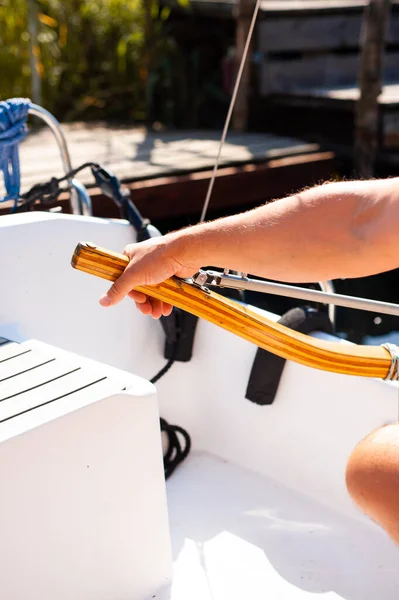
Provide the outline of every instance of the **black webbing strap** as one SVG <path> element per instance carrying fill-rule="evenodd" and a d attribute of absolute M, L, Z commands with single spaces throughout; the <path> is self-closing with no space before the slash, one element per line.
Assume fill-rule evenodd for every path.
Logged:
<path fill-rule="evenodd" d="M 271 405 L 275 398 L 286 360 L 266 350 L 258 348 L 251 371 L 245 397 L 249 400 L 260 405 Z M 292 309 L 285 313 L 278 322 L 283 325 L 301 333 L 308 334 L 315 331 L 320 331 L 331 334 L 333 333 L 333 327 L 327 313 L 319 310 L 307 307 L 301 307 Z"/>

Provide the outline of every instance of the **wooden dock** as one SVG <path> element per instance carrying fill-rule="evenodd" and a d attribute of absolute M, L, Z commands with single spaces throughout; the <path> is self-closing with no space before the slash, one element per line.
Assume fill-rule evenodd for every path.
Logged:
<path fill-rule="evenodd" d="M 142 128 L 108 126 L 104 124 L 90 124 L 79 123 L 63 126 L 74 168 L 88 161 L 100 163 L 109 168 L 123 181 L 135 181 L 208 170 L 213 167 L 218 151 L 221 133 L 214 131 L 190 131 L 150 132 Z M 263 134 L 240 134 L 230 133 L 223 148 L 220 163 L 222 167 L 315 153 L 320 152 L 320 146 L 292 138 Z M 51 176 L 60 176 L 63 172 L 56 144 L 51 131 L 45 128 L 36 133 L 30 134 L 20 148 L 22 182 L 24 189 Z M 90 172 L 87 168 L 78 178 L 87 185 L 92 181 Z"/>
<path fill-rule="evenodd" d="M 254 40 L 252 72 L 252 92 L 249 98 L 249 115 L 258 127 L 267 128 L 281 136 L 287 131 L 294 135 L 301 137 L 309 134 L 306 139 L 333 143 L 350 153 L 353 145 L 347 130 L 353 130 L 353 113 L 358 94 L 359 56 L 362 21 L 368 0 L 262 0 L 256 27 L 256 34 Z M 380 99 L 380 133 L 379 156 L 384 157 L 390 152 L 399 150 L 399 78 L 397 66 L 399 62 L 399 0 L 392 0 L 392 7 L 386 39 L 386 48 L 384 64 L 384 89 Z M 229 20 L 234 28 L 234 0 L 192 0 L 191 4 L 195 14 L 206 15 L 208 21 Z M 290 121 L 287 128 L 280 122 L 284 118 Z M 330 121 L 334 121 L 333 132 L 329 127 Z M 205 31 L 209 26 L 208 22 L 204 26 Z"/>
<path fill-rule="evenodd" d="M 281 107 L 285 106 L 287 110 L 305 109 L 318 111 L 327 120 L 332 111 L 337 115 L 343 128 L 345 123 L 353 130 L 354 126 L 354 118 L 356 103 L 359 98 L 360 92 L 358 86 L 350 85 L 327 85 L 322 87 L 312 86 L 295 89 L 288 94 L 275 95 L 271 99 L 271 105 L 275 108 L 277 104 Z M 380 150 L 384 150 L 384 154 L 387 158 L 390 151 L 397 152 L 399 145 L 399 83 L 386 83 L 378 100 L 379 106 L 380 132 Z M 328 140 L 328 133 L 320 132 L 325 134 L 324 139 Z M 340 135 L 342 140 L 346 135 Z"/>
<path fill-rule="evenodd" d="M 298 121 L 303 121 L 304 109 L 322 112 L 327 121 L 331 116 L 331 111 L 342 115 L 342 122 L 348 122 L 344 112 L 353 114 L 359 94 L 357 82 L 359 74 L 361 30 L 365 1 L 343 0 L 286 0 L 283 5 L 276 0 L 264 0 L 262 6 L 265 11 L 268 6 L 268 18 L 261 18 L 258 27 L 258 39 L 260 94 L 268 107 L 284 107 L 296 113 Z M 380 151 L 397 150 L 399 146 L 399 76 L 397 70 L 399 59 L 399 4 L 394 0 L 386 37 L 386 48 L 384 60 L 383 90 L 379 99 L 380 139 Z M 321 133 L 329 140 L 327 128 Z M 312 132 L 312 123 L 308 119 L 308 130 Z M 346 135 L 344 131 L 340 140 L 344 141 Z M 300 128 L 295 132 L 300 136 Z"/>
<path fill-rule="evenodd" d="M 122 127 L 80 123 L 63 126 L 74 167 L 89 161 L 100 163 L 109 168 L 131 189 L 133 198 L 144 215 L 152 219 L 198 218 L 218 151 L 220 132 L 210 131 L 147 131 L 143 128 Z M 268 134 L 242 134 L 230 133 L 222 152 L 221 164 L 211 204 L 211 213 L 217 211 L 231 212 L 240 207 L 254 206 L 267 200 L 288 194 L 301 188 L 331 177 L 334 171 L 334 154 L 322 150 L 318 144 L 310 144 L 298 139 Z M 46 128 L 29 135 L 20 148 L 22 192 L 34 184 L 64 174 L 55 140 L 50 130 Z M 96 216 L 119 216 L 116 206 L 96 189 L 90 170 L 86 169 L 77 178 L 89 187 Z M 65 194 L 61 204 L 66 211 L 68 207 Z M 8 208 L 0 205 L 3 212 Z"/>
<path fill-rule="evenodd" d="M 260 17 L 264 16 L 268 17 L 279 15 L 320 13 L 329 14 L 336 13 L 345 10 L 347 13 L 363 9 L 367 4 L 369 0 L 262 0 L 260 8 Z M 198 13 L 228 18 L 232 16 L 235 2 L 232 0 L 191 0 L 192 10 Z M 392 0 L 393 5 L 399 4 L 399 0 Z"/>

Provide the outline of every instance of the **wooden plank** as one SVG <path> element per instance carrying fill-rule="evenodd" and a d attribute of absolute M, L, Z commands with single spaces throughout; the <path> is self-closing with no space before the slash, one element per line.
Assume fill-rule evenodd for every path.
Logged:
<path fill-rule="evenodd" d="M 287 18 L 273 19 L 263 19 L 258 26 L 258 34 L 259 52 L 279 52 L 296 51 L 337 49 L 359 47 L 361 24 L 361 14 L 345 15 L 340 14 L 328 16 L 312 16 L 305 18 L 299 16 Z"/>
<path fill-rule="evenodd" d="M 260 74 L 261 78 L 260 85 L 260 95 L 299 93 L 310 88 L 319 88 L 337 86 L 355 86 L 359 67 L 359 54 L 352 55 L 335 55 L 305 56 L 294 60 L 269 59 L 262 62 Z M 386 55 L 384 73 L 385 79 L 395 81 L 395 74 L 397 77 L 397 65 L 399 61 L 399 53 L 395 52 Z"/>
<path fill-rule="evenodd" d="M 399 110 L 397 111 L 384 112 L 382 116 L 383 142 L 383 148 L 394 150 L 399 148 Z"/>
<path fill-rule="evenodd" d="M 334 153 L 328 152 L 301 154 L 281 158 L 277 149 L 274 154 L 275 159 L 263 163 L 224 168 L 219 170 L 211 203 L 211 212 L 222 209 L 227 213 L 237 207 L 251 206 L 262 203 L 271 198 L 276 198 L 331 177 L 335 167 Z M 185 216 L 199 217 L 203 204 L 212 171 L 203 171 L 186 175 L 172 176 L 129 183 L 125 183 L 130 189 L 134 201 L 144 216 L 153 220 L 166 219 Z M 94 216 L 112 218 L 119 218 L 119 211 L 114 202 L 103 195 L 97 187 L 88 191 L 92 197 Z M 65 212 L 69 212 L 69 195 L 65 193 L 57 204 Z M 7 214 L 11 207 L 10 202 L 0 206 L 0 214 Z M 47 205 L 41 209 L 49 210 Z"/>
<path fill-rule="evenodd" d="M 76 124 L 65 126 L 65 133 L 74 166 L 90 161 L 102 163 L 116 173 L 121 180 L 138 180 L 178 173 L 211 169 L 218 153 L 220 131 L 200 132 L 202 131 L 164 132 L 157 133 L 135 128 L 124 128 Z M 222 165 L 242 164 L 256 160 L 262 160 L 273 157 L 277 149 L 284 157 L 294 153 L 317 151 L 318 147 L 307 144 L 300 140 L 268 134 L 242 134 L 230 133 L 223 149 L 221 160 Z M 50 131 L 45 129 L 37 133 L 30 135 L 20 148 L 22 183 L 22 190 L 25 191 L 36 183 L 45 181 L 53 176 L 61 176 L 63 171 L 56 147 Z M 78 175 L 78 179 L 84 183 L 93 185 L 94 181 L 88 169 Z"/>
<path fill-rule="evenodd" d="M 28 41 L 29 57 L 31 80 L 31 86 L 30 97 L 35 104 L 42 105 L 42 71 L 43 67 L 40 56 L 40 48 L 38 31 L 39 27 L 39 7 L 36 0 L 27 0 L 28 24 Z"/>
<path fill-rule="evenodd" d="M 323 13 L 333 13 L 345 11 L 347 13 L 361 11 L 367 4 L 367 0 L 262 0 L 260 10 L 267 16 L 271 15 L 292 13 L 303 14 L 314 13 L 318 14 Z M 230 16 L 234 5 L 234 0 L 192 0 L 192 7 L 194 11 L 209 12 L 211 15 L 211 9 L 214 14 L 218 11 L 222 14 Z M 399 0 L 393 0 L 393 4 L 398 4 Z"/>
<path fill-rule="evenodd" d="M 271 103 L 274 111 L 276 107 L 282 111 L 286 106 L 286 110 L 291 112 L 291 118 L 296 115 L 300 120 L 304 110 L 308 113 L 310 108 L 319 111 L 319 116 L 323 115 L 326 125 L 332 115 L 336 121 L 338 110 L 342 121 L 341 134 L 341 140 L 346 137 L 345 144 L 352 144 L 351 137 L 353 129 L 353 119 L 355 104 L 359 96 L 359 89 L 351 86 L 347 87 L 339 87 L 329 86 L 325 88 L 310 88 L 296 93 L 274 96 Z M 386 92 L 385 90 L 379 100 L 381 127 L 380 149 L 399 149 L 399 85 L 393 83 Z M 327 126 L 324 135 L 325 139 L 329 138 L 331 148 L 333 140 Z M 340 148 L 334 147 L 339 154 L 345 153 L 345 147 Z M 384 157 L 380 155 L 380 160 L 385 161 Z M 351 160 L 352 154 L 347 158 Z M 388 162 L 392 162 L 390 157 Z M 346 127 L 348 131 L 344 131 Z"/>
<path fill-rule="evenodd" d="M 289 12 L 296 11 L 301 12 L 310 10 L 319 11 L 333 9 L 340 10 L 348 8 L 362 8 L 366 6 L 367 0 L 263 0 L 262 3 L 261 10 L 267 12 L 281 12 L 279 11 Z"/>
<path fill-rule="evenodd" d="M 291 112 L 291 116 L 295 115 L 295 109 L 304 110 L 314 109 L 319 111 L 320 119 L 323 114 L 326 125 L 325 136 L 329 136 L 330 142 L 332 142 L 331 133 L 329 133 L 327 123 L 333 110 L 335 120 L 339 110 L 342 117 L 342 128 L 348 128 L 352 133 L 355 106 L 359 96 L 359 89 L 353 86 L 343 87 L 330 86 L 325 88 L 311 88 L 297 93 L 277 96 L 273 98 L 272 104 L 281 110 L 285 105 Z M 399 84 L 391 84 L 383 87 L 383 92 L 379 99 L 380 138 L 379 143 L 379 149 L 389 149 L 393 150 L 399 148 Z M 351 134 L 342 129 L 341 139 L 347 136 L 346 143 L 353 144 Z M 380 155 L 380 160 L 385 161 L 384 157 Z M 302 115 L 299 111 L 296 115 Z M 342 149 L 337 151 L 342 153 Z"/>
<path fill-rule="evenodd" d="M 333 152 L 325 152 L 272 160 L 265 164 L 226 168 L 219 171 L 210 205 L 210 214 L 216 211 L 228 214 L 235 210 L 258 205 L 275 198 L 281 197 L 305 187 L 330 178 L 334 170 L 335 161 Z M 193 222 L 199 219 L 212 171 L 193 174 L 189 176 L 172 177 L 128 184 L 132 194 L 132 198 L 143 215 L 153 220 L 171 219 L 187 216 Z M 119 216 L 114 202 L 102 196 L 92 199 L 95 216 Z"/>
<path fill-rule="evenodd" d="M 321 87 L 330 85 L 343 85 L 348 83 L 352 84 L 356 81 L 359 59 L 357 55 L 342 56 L 328 55 L 305 57 L 291 60 L 273 59 L 265 60 L 261 66 L 260 94 L 264 96 L 272 94 L 283 94 L 298 91 L 310 87 Z"/>
<path fill-rule="evenodd" d="M 351 48 L 359 48 L 362 17 L 361 12 L 357 14 L 343 14 L 318 16 L 294 16 L 279 18 L 270 18 L 259 21 L 257 33 L 258 41 L 258 51 L 263 52 L 290 52 L 295 51 L 302 52 L 312 50 L 339 50 Z M 392 44 L 399 44 L 399 13 L 395 12 L 391 17 L 387 32 L 386 42 Z"/>
<path fill-rule="evenodd" d="M 340 102 L 346 102 L 352 104 L 358 101 L 360 94 L 359 87 L 351 85 L 343 86 L 331 86 L 317 87 L 309 86 L 308 88 L 304 88 L 292 95 L 305 98 L 323 99 Z M 379 98 L 379 104 L 388 107 L 392 107 L 399 106 L 399 83 L 385 83 L 382 92 Z"/>
<path fill-rule="evenodd" d="M 318 13 L 323 12 L 332 12 L 356 10 L 357 11 L 363 9 L 367 4 L 369 0 L 263 0 L 261 6 L 262 12 L 271 13 L 288 13 L 295 12 L 299 13 L 314 12 Z M 394 0 L 393 3 L 398 5 L 398 0 Z"/>
<path fill-rule="evenodd" d="M 360 58 L 359 79 L 360 97 L 356 104 L 355 115 L 354 171 L 357 177 L 364 179 L 373 177 L 377 152 L 379 143 L 380 125 L 380 112 L 378 99 L 382 89 L 383 77 L 383 63 L 385 51 L 385 43 L 386 31 L 391 10 L 391 0 L 370 0 L 369 4 L 364 13 L 362 29 L 362 45 Z"/>
<path fill-rule="evenodd" d="M 250 75 L 251 73 L 249 56 L 252 54 L 253 42 L 253 36 L 251 36 L 250 44 L 241 77 L 240 83 L 234 105 L 233 118 L 233 130 L 242 132 L 247 130 L 248 126 L 249 100 L 250 92 Z M 248 39 L 250 27 L 256 4 L 255 0 L 237 0 L 234 11 L 236 23 L 235 58 L 237 65 L 241 65 Z"/>

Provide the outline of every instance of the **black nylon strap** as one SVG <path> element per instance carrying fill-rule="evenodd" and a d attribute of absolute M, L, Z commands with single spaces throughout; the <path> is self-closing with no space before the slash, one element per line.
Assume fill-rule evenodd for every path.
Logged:
<path fill-rule="evenodd" d="M 251 371 L 248 383 L 245 397 L 249 400 L 260 405 L 271 405 L 274 401 L 286 360 L 268 351 L 258 348 Z M 278 322 L 283 325 L 301 333 L 307 334 L 317 331 L 333 334 L 333 327 L 327 313 L 312 308 L 304 307 L 292 309 L 285 313 Z"/>

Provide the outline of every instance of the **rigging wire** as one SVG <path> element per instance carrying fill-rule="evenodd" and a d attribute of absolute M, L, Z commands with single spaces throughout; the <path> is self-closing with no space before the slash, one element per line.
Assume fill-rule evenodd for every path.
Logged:
<path fill-rule="evenodd" d="M 212 174 L 202 212 L 200 222 L 204 221 L 206 216 L 222 152 L 239 88 L 256 20 L 259 10 L 261 0 L 257 0 L 254 10 L 249 30 L 235 84 L 224 126 L 218 150 L 218 154 L 214 165 Z M 189 453 L 191 445 L 190 435 L 182 428 L 168 423 L 163 419 L 161 419 L 161 430 L 167 434 L 168 438 L 168 449 L 164 459 L 165 478 L 167 479 L 173 472 L 178 465 L 186 458 Z M 175 359 L 172 357 L 160 371 L 150 381 L 154 383 L 160 379 L 170 368 L 173 364 Z M 181 435 L 183 439 L 183 446 L 180 442 L 177 434 Z"/>
<path fill-rule="evenodd" d="M 252 38 L 253 32 L 260 6 L 261 0 L 257 0 L 254 10 L 244 49 L 240 64 L 235 83 L 234 88 L 229 107 L 224 126 L 221 139 L 219 145 L 217 157 L 214 165 L 212 175 L 209 184 L 200 219 L 200 223 L 204 222 L 207 212 L 215 181 L 216 176 L 220 161 L 222 151 L 226 138 L 238 92 L 243 72 L 245 65 L 250 44 Z"/>

